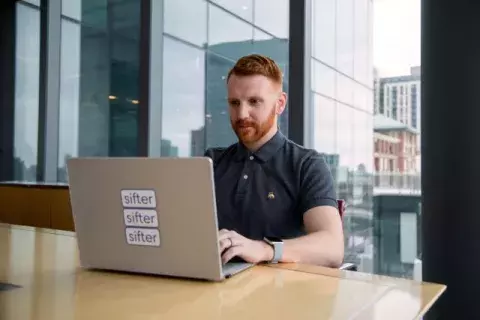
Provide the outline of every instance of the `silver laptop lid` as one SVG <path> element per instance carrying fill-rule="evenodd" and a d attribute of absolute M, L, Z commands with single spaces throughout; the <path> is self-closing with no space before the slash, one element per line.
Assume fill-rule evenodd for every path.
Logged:
<path fill-rule="evenodd" d="M 218 241 L 218 232 L 212 161 L 208 158 L 76 158 L 68 160 L 68 170 L 71 202 L 79 248 L 81 264 L 85 267 L 218 280 L 222 278 Z"/>

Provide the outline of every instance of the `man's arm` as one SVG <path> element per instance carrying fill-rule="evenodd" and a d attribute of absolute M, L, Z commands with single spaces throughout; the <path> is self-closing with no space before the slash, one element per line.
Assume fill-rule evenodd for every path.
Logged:
<path fill-rule="evenodd" d="M 341 219 L 337 207 L 337 201 L 332 177 L 323 157 L 316 153 L 304 162 L 302 166 L 300 198 L 300 209 L 307 235 L 293 239 L 284 240 L 283 254 L 279 261 L 284 262 L 294 262 L 338 268 L 343 261 L 344 251 L 343 229 Z M 248 262 L 257 263 L 264 261 L 271 261 L 274 255 L 273 248 L 264 241 L 251 240 L 231 230 L 220 230 L 219 240 L 223 263 L 227 262 L 235 256 L 239 256 Z"/>
<path fill-rule="evenodd" d="M 307 235 L 294 239 L 284 240 L 284 248 L 282 262 L 294 262 L 319 265 L 330 267 L 338 267 L 342 264 L 344 256 L 344 243 L 342 222 L 338 211 L 336 195 L 332 177 L 324 158 L 320 155 L 316 154 L 305 162 L 302 169 L 301 196 L 300 200 L 304 223 Z"/>

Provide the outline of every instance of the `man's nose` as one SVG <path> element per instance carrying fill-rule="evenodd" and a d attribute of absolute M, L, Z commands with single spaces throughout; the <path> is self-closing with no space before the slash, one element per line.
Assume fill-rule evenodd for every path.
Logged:
<path fill-rule="evenodd" d="M 239 119 L 243 120 L 247 118 L 248 118 L 249 114 L 248 113 L 248 108 L 242 103 L 238 108 L 237 115 Z"/>

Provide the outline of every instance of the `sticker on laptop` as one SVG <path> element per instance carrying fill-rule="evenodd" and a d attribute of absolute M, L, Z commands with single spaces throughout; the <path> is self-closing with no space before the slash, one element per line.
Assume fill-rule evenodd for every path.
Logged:
<path fill-rule="evenodd" d="M 159 247 L 160 245 L 160 237 L 158 229 L 154 229 L 138 228 L 129 227 L 125 230 L 127 243 L 130 245 L 144 246 Z"/>
<path fill-rule="evenodd" d="M 133 189 L 131 190 L 127 189 L 126 191 L 125 189 L 121 191 L 122 206 L 125 208 L 145 208 L 152 209 L 156 208 L 156 196 L 154 190 L 137 190 Z"/>
<path fill-rule="evenodd" d="M 158 215 L 156 210 L 148 209 L 123 209 L 125 226 L 130 227 L 142 227 L 153 228 L 158 227 Z"/>

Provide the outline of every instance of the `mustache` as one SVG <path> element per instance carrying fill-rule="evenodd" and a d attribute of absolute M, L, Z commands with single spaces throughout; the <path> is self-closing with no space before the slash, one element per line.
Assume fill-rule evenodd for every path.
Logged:
<path fill-rule="evenodd" d="M 235 123 L 235 127 L 239 128 L 246 127 L 255 127 L 256 125 L 257 124 L 253 121 L 247 120 L 237 120 Z"/>

